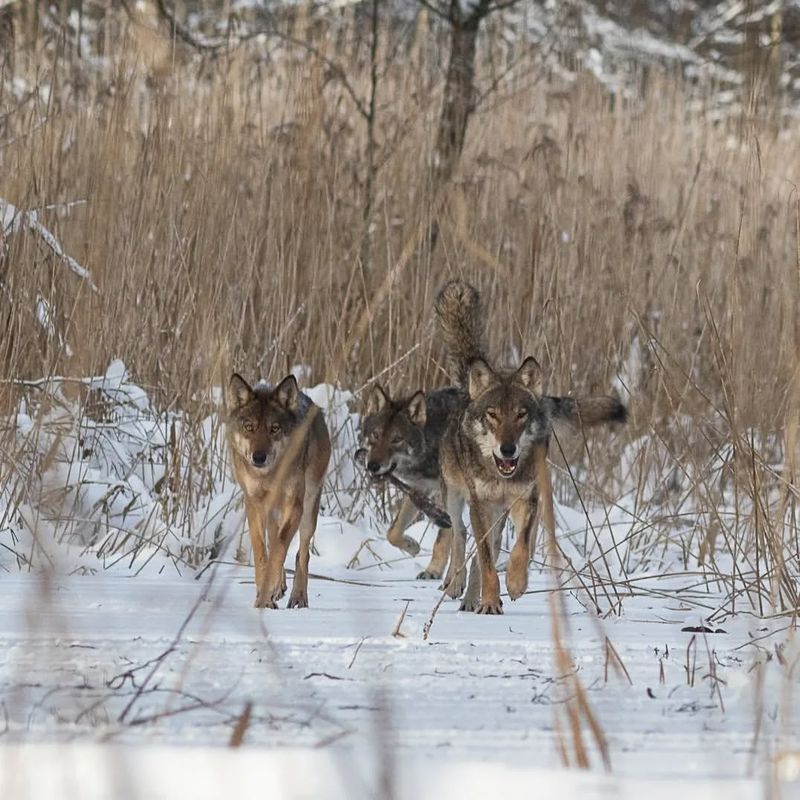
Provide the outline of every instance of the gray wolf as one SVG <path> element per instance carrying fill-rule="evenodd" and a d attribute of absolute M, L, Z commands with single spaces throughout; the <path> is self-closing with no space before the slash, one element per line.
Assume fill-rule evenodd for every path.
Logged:
<path fill-rule="evenodd" d="M 483 314 L 477 290 L 460 280 L 446 284 L 437 297 L 435 311 L 444 338 L 450 372 L 466 393 L 466 402 L 451 418 L 441 441 L 439 456 L 444 503 L 453 525 L 450 565 L 445 583 L 447 593 L 456 598 L 462 593 L 466 577 L 466 532 L 462 519 L 464 504 L 469 503 L 471 524 L 476 545 L 480 574 L 475 573 L 461 606 L 463 610 L 473 610 L 483 614 L 502 614 L 500 587 L 495 565 L 501 529 L 509 513 L 517 535 L 507 568 L 506 587 L 511 600 L 516 600 L 527 590 L 529 558 L 534 544 L 538 511 L 537 464 L 544 464 L 554 426 L 585 426 L 625 421 L 628 412 L 616 397 L 553 398 L 543 395 L 540 365 L 529 356 L 515 369 L 501 370 L 489 365 L 483 340 Z"/>
<path fill-rule="evenodd" d="M 275 608 L 287 590 L 284 563 L 289 545 L 299 529 L 300 540 L 291 595 L 287 607 L 308 607 L 307 583 L 311 541 L 317 524 L 323 480 L 330 458 L 331 444 L 322 412 L 298 387 L 293 375 L 286 376 L 275 388 L 261 382 L 252 387 L 235 372 L 230 379 L 226 400 L 227 406 L 226 433 L 235 478 L 243 490 L 246 513 L 253 551 L 256 577 L 256 608 Z"/>
<path fill-rule="evenodd" d="M 361 428 L 366 447 L 366 466 L 369 473 L 378 479 L 394 474 L 418 492 L 430 497 L 438 498 L 440 487 L 439 446 L 450 416 L 464 405 L 464 392 L 456 388 L 447 388 L 425 393 L 419 391 L 410 396 L 393 399 L 380 385 L 375 385 L 369 394 Z M 404 533 L 417 514 L 417 509 L 410 497 L 404 497 L 397 515 L 390 526 L 386 537 L 390 543 L 413 556 L 419 552 L 419 544 Z M 442 577 L 450 555 L 450 528 L 439 528 L 430 563 L 417 577 L 421 579 L 438 579 Z"/>
<path fill-rule="evenodd" d="M 366 468 L 377 480 L 393 474 L 417 491 L 441 503 L 441 472 L 439 462 L 439 451 L 443 435 L 451 418 L 463 412 L 469 401 L 469 395 L 457 386 L 393 398 L 381 385 L 375 385 L 369 395 L 361 427 L 366 446 Z M 597 405 L 599 398 L 545 397 L 545 401 L 551 410 L 554 425 L 560 429 L 576 427 L 580 419 L 586 424 L 592 424 L 595 417 L 604 413 Z M 413 556 L 419 552 L 419 544 L 404 532 L 417 515 L 416 504 L 406 496 L 386 535 L 390 543 Z M 441 579 L 450 557 L 451 529 L 442 528 L 438 531 L 429 565 L 416 577 L 420 579 Z M 462 585 L 456 596 L 464 590 Z"/>

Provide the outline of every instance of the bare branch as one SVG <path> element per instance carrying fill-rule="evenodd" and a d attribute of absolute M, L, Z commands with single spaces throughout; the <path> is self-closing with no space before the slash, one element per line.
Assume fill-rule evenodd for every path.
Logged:
<path fill-rule="evenodd" d="M 187 44 L 198 50 L 209 53 L 215 53 L 228 46 L 229 41 L 209 41 L 199 38 L 185 26 L 178 21 L 173 12 L 168 9 L 164 0 L 155 0 L 155 5 L 160 15 L 169 25 L 174 35 L 182 41 Z"/>
<path fill-rule="evenodd" d="M 330 72 L 341 84 L 355 105 L 360 115 L 367 121 L 370 117 L 370 112 L 349 81 L 343 67 L 320 51 L 316 46 L 274 29 L 263 31 L 264 35 L 275 37 L 295 46 L 305 50 L 323 62 Z"/>
<path fill-rule="evenodd" d="M 480 21 L 487 16 L 495 12 L 505 10 L 519 3 L 521 0 L 479 0 L 474 6 L 472 11 L 467 17 L 467 21 L 473 24 Z"/>
<path fill-rule="evenodd" d="M 46 247 L 70 269 L 74 274 L 87 281 L 91 289 L 96 292 L 97 288 L 88 269 L 83 266 L 67 253 L 53 233 L 40 222 L 36 211 L 26 211 L 19 209 L 9 202 L 0 197 L 0 241 L 5 237 L 26 227 L 37 236 Z"/>
<path fill-rule="evenodd" d="M 178 21 L 174 14 L 168 9 L 164 0 L 155 0 L 156 7 L 161 17 L 169 24 L 174 36 L 198 51 L 209 54 L 215 54 L 224 49 L 230 49 L 247 41 L 261 36 L 277 38 L 287 43 L 305 50 L 321 61 L 327 68 L 329 72 L 343 87 L 354 103 L 359 114 L 365 119 L 369 120 L 369 110 L 361 99 L 348 79 L 344 68 L 313 45 L 307 42 L 272 28 L 258 28 L 235 36 L 235 40 L 227 39 L 210 40 L 198 37 L 195 33 Z"/>
<path fill-rule="evenodd" d="M 449 20 L 451 19 L 450 15 L 439 7 L 429 0 L 416 0 L 419 4 L 436 15 L 442 19 Z"/>

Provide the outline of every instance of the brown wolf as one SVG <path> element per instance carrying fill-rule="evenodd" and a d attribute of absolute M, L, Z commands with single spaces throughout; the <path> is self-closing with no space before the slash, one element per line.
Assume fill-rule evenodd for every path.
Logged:
<path fill-rule="evenodd" d="M 393 399 L 383 387 L 376 385 L 368 397 L 367 407 L 362 424 L 362 432 L 366 442 L 366 465 L 370 474 L 377 478 L 395 475 L 411 487 L 441 503 L 439 453 L 441 441 L 450 419 L 463 411 L 469 401 L 469 395 L 459 388 L 453 387 Z M 546 397 L 545 401 L 551 408 L 554 426 L 558 428 L 577 426 L 579 418 L 592 416 L 594 398 Z M 418 542 L 403 533 L 417 515 L 416 505 L 406 496 L 387 534 L 387 541 L 413 556 L 419 552 Z M 417 577 L 421 579 L 441 579 L 450 557 L 451 533 L 450 528 L 441 528 L 438 532 L 429 565 Z M 462 585 L 456 596 L 464 590 Z"/>
<path fill-rule="evenodd" d="M 517 537 L 507 569 L 506 586 L 512 601 L 518 598 L 527 590 L 529 561 L 535 535 L 538 505 L 536 461 L 543 462 L 555 423 L 588 426 L 627 419 L 626 408 L 614 397 L 553 398 L 542 395 L 540 367 L 534 358 L 528 356 L 516 370 L 500 371 L 488 365 L 482 340 L 481 307 L 477 290 L 458 280 L 445 285 L 437 298 L 436 312 L 445 340 L 451 372 L 466 390 L 468 398 L 460 412 L 452 417 L 441 442 L 440 459 L 445 505 L 453 524 L 450 566 L 445 584 L 449 595 L 456 597 L 462 593 L 466 576 L 465 564 L 466 534 L 462 520 L 463 506 L 468 501 L 480 572 L 480 599 L 477 595 L 477 579 L 471 583 L 461 608 L 487 614 L 502 614 L 498 577 L 495 565 L 501 529 L 507 513 L 511 515 Z"/>
<path fill-rule="evenodd" d="M 284 563 L 288 548 L 296 532 L 300 529 L 300 542 L 292 590 L 287 607 L 308 607 L 307 589 L 310 545 L 317 523 L 323 479 L 329 462 L 331 449 L 329 436 L 322 412 L 298 387 L 294 376 L 288 375 L 275 388 L 261 382 L 252 388 L 239 374 L 232 374 L 228 390 L 226 430 L 235 478 L 243 491 L 256 571 L 256 608 L 274 608 L 286 591 Z"/>

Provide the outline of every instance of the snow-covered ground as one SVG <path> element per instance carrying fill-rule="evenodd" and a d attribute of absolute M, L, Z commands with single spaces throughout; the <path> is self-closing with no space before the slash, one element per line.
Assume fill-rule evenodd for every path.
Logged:
<path fill-rule="evenodd" d="M 732 615 L 728 585 L 693 567 L 699 535 L 689 523 L 668 537 L 653 537 L 653 521 L 622 490 L 607 507 L 589 508 L 590 520 L 562 501 L 556 507 L 561 540 L 574 572 L 544 568 L 540 549 L 533 564 L 529 592 L 497 618 L 461 613 L 432 583 L 415 580 L 429 555 L 435 531 L 419 521 L 410 532 L 424 547 L 415 559 L 398 552 L 383 539 L 376 497 L 363 489 L 350 461 L 357 419 L 346 407 L 347 394 L 322 386 L 309 391 L 327 410 L 336 445 L 311 568 L 308 610 L 255 611 L 252 568 L 235 560 L 244 526 L 238 494 L 226 473 L 216 413 L 191 425 L 176 412 L 160 413 L 117 361 L 105 375 L 77 381 L 79 399 L 64 382 L 30 386 L 32 399 L 9 421 L 13 434 L 5 439 L 16 481 L 6 475 L 0 511 L 0 798 L 192 797 L 403 798 L 494 797 L 505 791 L 564 797 L 760 798 L 780 780 L 786 796 L 800 795 L 800 738 L 793 712 L 799 653 L 790 619 L 754 615 L 743 592 Z M 607 745 L 610 773 L 583 718 L 582 733 L 593 772 L 563 771 L 560 744 L 575 763 L 574 740 L 565 726 L 577 675 Z M 558 574 L 565 601 L 570 669 L 557 668 L 551 621 L 551 589 Z M 664 493 L 663 481 L 638 481 L 637 495 Z M 752 578 L 744 562 L 736 573 L 742 582 Z M 238 728 L 243 747 L 226 748 Z M 684 498 L 674 519 L 689 516 Z M 597 593 L 598 616 L 588 593 Z"/>
<path fill-rule="evenodd" d="M 423 633 L 439 594 L 435 587 L 413 579 L 421 560 L 406 559 L 383 572 L 327 569 L 324 555 L 317 559 L 308 610 L 265 612 L 251 608 L 254 588 L 247 568 L 222 567 L 199 578 L 5 575 L 0 583 L 0 689 L 5 747 L 0 749 L 0 797 L 184 796 L 218 797 L 223 788 L 246 796 L 327 797 L 381 796 L 381 780 L 399 781 L 400 797 L 488 796 L 481 792 L 549 787 L 576 797 L 626 797 L 644 791 L 665 797 L 679 791 L 690 797 L 759 797 L 776 764 L 787 777 L 799 773 L 797 728 L 782 719 L 781 709 L 791 691 L 775 649 L 791 664 L 798 658 L 788 627 L 747 618 L 731 621 L 722 633 L 698 635 L 680 630 L 696 620 L 690 609 L 674 599 L 632 600 L 622 617 L 598 622 L 574 602 L 569 609 L 573 662 L 608 741 L 612 773 L 605 777 L 594 752 L 597 774 L 590 778 L 559 773 L 553 715 L 564 698 L 563 678 L 554 668 L 545 575 L 536 574 L 531 594 L 506 607 L 505 617 L 487 618 L 459 613 L 453 600 L 442 605 L 425 641 Z M 248 702 L 253 708 L 242 751 L 224 749 Z M 70 790 L 55 794 L 46 788 L 59 782 Z M 616 652 L 631 680 L 614 667 Z"/>

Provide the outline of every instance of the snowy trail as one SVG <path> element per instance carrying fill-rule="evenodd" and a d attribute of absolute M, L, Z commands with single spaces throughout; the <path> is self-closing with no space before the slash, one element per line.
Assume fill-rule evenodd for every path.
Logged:
<path fill-rule="evenodd" d="M 432 790 L 438 776 L 463 773 L 460 764 L 483 762 L 490 775 L 504 767 L 524 771 L 514 779 L 541 784 L 541 772 L 559 767 L 553 731 L 553 706 L 563 698 L 563 683 L 554 672 L 547 592 L 532 593 L 513 604 L 506 600 L 504 617 L 486 618 L 459 613 L 453 600 L 442 605 L 426 642 L 422 631 L 440 594 L 433 585 L 412 580 L 419 563 L 409 559 L 382 573 L 317 567 L 332 576 L 366 584 L 311 579 L 309 610 L 261 612 L 251 608 L 253 589 L 248 568 L 224 567 L 197 580 L 169 576 L 129 578 L 119 574 L 51 578 L 48 585 L 33 575 L 5 574 L 0 582 L 0 689 L 7 726 L 3 743 L 76 742 L 203 747 L 225 745 L 246 703 L 254 703 L 245 745 L 269 748 L 274 760 L 286 748 L 303 748 L 313 766 L 324 756 L 359 766 L 367 786 L 387 753 L 401 766 L 413 796 L 420 796 L 419 775 L 433 775 L 424 796 L 450 796 Z M 764 713 L 760 737 L 753 748 L 756 703 L 755 654 L 786 640 L 785 624 L 740 618 L 724 626 L 727 633 L 696 637 L 689 660 L 695 662 L 693 687 L 687 684 L 686 659 L 692 634 L 680 631 L 695 612 L 672 599 L 633 598 L 626 601 L 624 616 L 598 623 L 576 602 L 570 601 L 571 654 L 608 741 L 614 776 L 637 780 L 712 781 L 719 789 L 748 775 L 763 776 L 769 755 L 797 748 L 798 741 L 781 741 L 779 724 L 773 722 L 784 688 L 771 662 L 765 663 Z M 175 647 L 139 695 L 147 669 L 136 669 L 166 651 L 192 608 L 195 612 Z M 632 683 L 606 666 L 606 635 L 626 667 Z M 0 771 L 4 755 L 34 766 L 37 758 L 13 747 L 0 749 Z M 533 573 L 532 589 L 546 588 L 547 575 Z M 591 791 L 618 793 L 597 777 Z M 584 797 L 581 781 L 572 777 L 564 785 Z M 391 635 L 408 600 L 400 638 Z M 156 749 L 146 757 L 159 760 L 172 750 Z M 758 785 L 741 783 L 744 798 Z M 235 758 L 220 748 L 219 759 Z"/>

